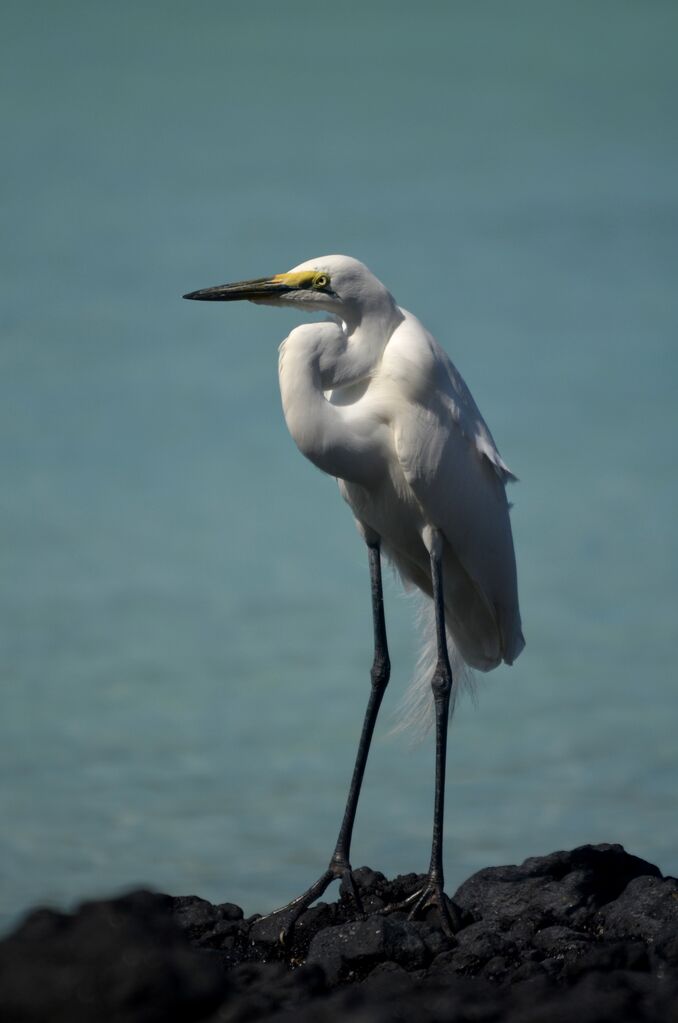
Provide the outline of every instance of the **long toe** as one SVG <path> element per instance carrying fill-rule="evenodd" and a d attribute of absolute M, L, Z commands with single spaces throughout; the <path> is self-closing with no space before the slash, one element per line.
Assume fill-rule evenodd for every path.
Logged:
<path fill-rule="evenodd" d="M 349 864 L 345 863 L 340 864 L 332 863 L 326 872 L 308 889 L 287 904 L 258 919 L 253 926 L 252 935 L 255 941 L 276 942 L 284 945 L 290 942 L 295 926 L 303 914 L 315 901 L 321 897 L 332 882 L 338 879 L 341 883 L 341 897 L 351 906 L 353 915 L 361 917 L 365 915 L 359 890 Z"/>
<path fill-rule="evenodd" d="M 446 895 L 441 884 L 429 878 L 424 884 L 402 901 L 385 907 L 384 913 L 390 913 L 398 911 L 406 911 L 409 919 L 422 919 L 432 908 L 436 910 L 442 930 L 448 937 L 452 937 L 461 928 L 461 920 L 459 912 L 455 905 Z"/>
<path fill-rule="evenodd" d="M 318 880 L 305 891 L 287 904 L 259 918 L 253 926 L 251 934 L 255 941 L 271 942 L 276 941 L 284 945 L 288 943 L 296 923 L 301 915 L 324 893 L 327 888 L 338 876 L 334 870 L 328 869 Z"/>

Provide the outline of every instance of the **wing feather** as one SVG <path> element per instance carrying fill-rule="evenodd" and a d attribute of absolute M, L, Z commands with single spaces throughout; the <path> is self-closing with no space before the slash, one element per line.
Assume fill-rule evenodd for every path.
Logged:
<path fill-rule="evenodd" d="M 428 334 L 429 360 L 418 359 L 418 366 L 433 377 L 416 388 L 422 398 L 402 403 L 393 425 L 396 453 L 404 474 L 429 522 L 442 531 L 450 550 L 451 564 L 458 561 L 491 614 L 482 614 L 477 601 L 471 601 L 463 587 L 446 584 L 446 608 L 452 620 L 451 627 L 466 634 L 467 647 L 473 642 L 477 648 L 475 660 L 489 668 L 503 659 L 511 663 L 523 647 L 517 591 L 515 558 L 505 483 L 515 478 L 498 453 L 491 435 L 463 379 L 438 344 Z"/>

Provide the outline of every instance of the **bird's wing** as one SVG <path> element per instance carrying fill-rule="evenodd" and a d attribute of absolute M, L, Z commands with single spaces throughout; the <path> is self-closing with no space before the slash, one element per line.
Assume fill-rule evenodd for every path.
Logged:
<path fill-rule="evenodd" d="M 442 532 L 454 555 L 496 616 L 500 630 L 503 657 L 510 662 L 522 647 L 517 592 L 515 559 L 505 483 L 515 478 L 499 455 L 491 435 L 465 383 L 445 353 L 430 336 L 426 334 L 424 348 L 417 353 L 417 380 L 406 401 L 401 403 L 393 422 L 395 450 L 406 479 L 418 500 L 428 521 Z"/>

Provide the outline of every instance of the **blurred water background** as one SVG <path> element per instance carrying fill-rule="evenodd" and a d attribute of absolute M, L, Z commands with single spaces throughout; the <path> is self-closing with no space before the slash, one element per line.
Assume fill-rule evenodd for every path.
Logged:
<path fill-rule="evenodd" d="M 360 3 L 188 3 L 3 2 L 1 30 L 2 208 L 0 387 L 0 765 L 0 904 L 4 926 L 36 900 L 59 904 L 140 884 L 268 909 L 298 893 L 324 869 L 336 835 L 368 688 L 371 641 L 366 557 L 335 485 L 299 456 L 284 427 L 277 389 L 277 344 L 300 317 L 284 310 L 182 303 L 184 290 L 284 270 L 313 255 L 342 251 L 363 259 L 442 342 L 463 372 L 519 484 L 511 492 L 527 650 L 516 665 L 481 679 L 478 706 L 464 702 L 451 730 L 446 860 L 449 891 L 474 869 L 585 842 L 618 841 L 670 872 L 677 869 L 676 529 L 675 400 L 678 253 L 677 6 L 672 2 Z M 415 748 L 387 734 L 417 650 L 411 603 L 389 577 L 386 601 L 394 671 L 368 769 L 352 858 L 390 873 L 424 869 L 429 860 L 433 770 L 432 741 Z"/>

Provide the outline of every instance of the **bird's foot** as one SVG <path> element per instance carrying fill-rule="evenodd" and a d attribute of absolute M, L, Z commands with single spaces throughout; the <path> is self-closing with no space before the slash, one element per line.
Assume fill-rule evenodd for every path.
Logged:
<path fill-rule="evenodd" d="M 296 923 L 300 917 L 325 891 L 334 880 L 341 880 L 341 896 L 347 896 L 353 904 L 358 915 L 362 917 L 365 915 L 360 895 L 354 879 L 350 864 L 345 860 L 338 861 L 332 860 L 328 868 L 314 884 L 301 894 L 287 904 L 258 919 L 255 926 L 260 929 L 259 925 L 274 923 L 278 927 L 277 938 L 280 944 L 284 945 L 288 944 Z"/>
<path fill-rule="evenodd" d="M 461 926 L 461 919 L 457 907 L 446 895 L 443 889 L 442 883 L 429 876 L 423 885 L 402 901 L 388 905 L 382 912 L 386 914 L 398 911 L 407 911 L 409 920 L 420 918 L 431 908 L 437 909 L 443 933 L 452 938 Z"/>

